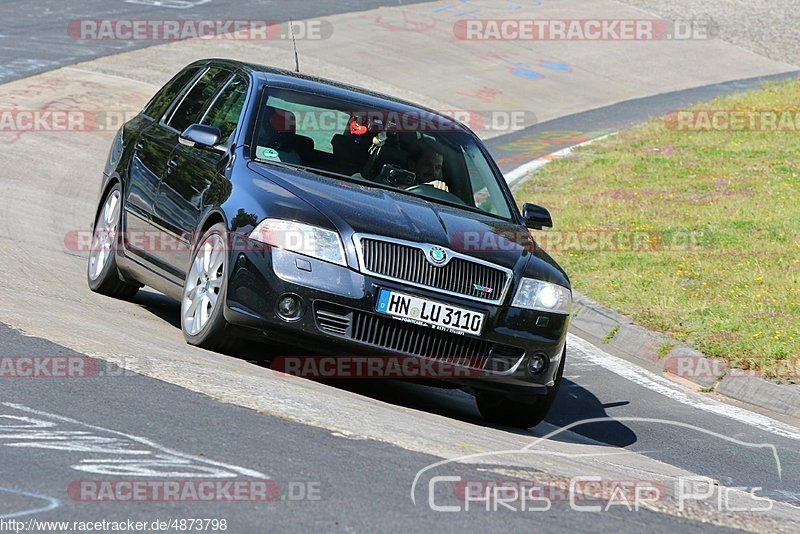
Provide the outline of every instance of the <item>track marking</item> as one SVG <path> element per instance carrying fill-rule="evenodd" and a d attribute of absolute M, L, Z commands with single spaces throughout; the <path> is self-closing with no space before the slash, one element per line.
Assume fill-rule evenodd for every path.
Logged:
<path fill-rule="evenodd" d="M 134 4 L 173 9 L 184 9 L 196 7 L 213 2 L 210 0 L 125 0 L 125 3 Z"/>
<path fill-rule="evenodd" d="M 742 408 L 721 402 L 687 390 L 678 384 L 645 369 L 638 365 L 607 353 L 579 337 L 570 333 L 568 337 L 568 344 L 571 350 L 576 350 L 582 358 L 650 390 L 658 393 L 673 400 L 692 407 L 750 425 L 775 435 L 795 440 L 800 441 L 800 430 L 794 427 L 771 418 Z"/>
<path fill-rule="evenodd" d="M 39 508 L 21 511 L 3 515 L 0 515 L 0 519 L 5 520 L 40 513 L 48 512 L 60 506 L 61 502 L 57 499 L 50 497 L 33 493 L 7 488 L 0 487 L 0 492 L 10 493 L 32 498 L 43 500 L 49 502 L 46 506 Z"/>
<path fill-rule="evenodd" d="M 617 133 L 611 133 L 585 141 L 551 153 L 521 165 L 514 169 L 504 174 L 506 180 L 510 188 L 515 189 L 519 186 L 534 173 L 542 168 L 551 162 L 571 155 L 574 150 L 594 143 L 603 140 Z"/>
<path fill-rule="evenodd" d="M 213 466 L 233 472 L 243 476 L 264 479 L 270 478 L 264 474 L 257 471 L 196 456 L 177 451 L 160 445 L 146 438 L 133 435 L 82 422 L 74 419 L 30 408 L 26 406 L 3 401 L 2 405 L 14 409 L 46 418 L 63 422 L 122 437 L 132 441 L 160 451 L 169 457 L 176 458 L 183 464 L 204 464 Z M 164 462 L 164 456 L 155 455 L 155 464 L 171 465 L 176 462 Z M 84 466 L 77 465 L 72 467 L 77 470 L 93 472 Z M 169 476 L 169 473 L 158 473 L 162 476 Z M 191 476 L 182 472 L 180 476 Z M 142 474 L 130 473 L 139 476 Z"/>

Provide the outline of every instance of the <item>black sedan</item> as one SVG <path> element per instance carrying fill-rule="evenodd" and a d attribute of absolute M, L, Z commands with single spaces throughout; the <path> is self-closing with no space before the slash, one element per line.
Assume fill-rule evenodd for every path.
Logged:
<path fill-rule="evenodd" d="M 278 69 L 225 60 L 205 60 L 191 64 L 165 85 L 138 115 L 119 130 L 105 168 L 88 267 L 88 284 L 94 292 L 129 299 L 145 284 L 181 301 L 181 325 L 188 343 L 213 350 L 232 351 L 247 338 L 301 340 L 316 349 L 343 358 L 358 354 L 446 364 L 456 371 L 442 377 L 447 384 L 474 390 L 479 410 L 488 420 L 522 427 L 536 426 L 546 415 L 561 383 L 572 294 L 567 274 L 532 239 L 529 230 L 553 226 L 547 209 L 526 203 L 520 215 L 505 180 L 481 141 L 464 125 L 434 111 L 379 94 Z"/>

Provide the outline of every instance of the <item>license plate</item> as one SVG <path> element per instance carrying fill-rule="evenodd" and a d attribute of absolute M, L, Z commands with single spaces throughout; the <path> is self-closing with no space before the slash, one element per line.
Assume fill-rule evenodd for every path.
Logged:
<path fill-rule="evenodd" d="M 410 322 L 453 333 L 479 336 L 482 331 L 485 319 L 485 314 L 451 305 L 385 289 L 380 289 L 376 310 L 380 313 L 392 316 Z"/>

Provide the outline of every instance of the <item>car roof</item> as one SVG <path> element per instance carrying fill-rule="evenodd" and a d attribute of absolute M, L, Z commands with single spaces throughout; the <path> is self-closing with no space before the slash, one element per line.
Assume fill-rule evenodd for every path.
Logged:
<path fill-rule="evenodd" d="M 361 103 L 369 108 L 384 109 L 402 112 L 417 112 L 421 111 L 435 116 L 438 120 L 455 125 L 464 132 L 473 133 L 464 124 L 433 109 L 408 101 L 355 86 L 279 68 L 228 59 L 213 58 L 195 62 L 191 65 L 206 65 L 211 64 L 233 68 L 242 69 L 250 73 L 255 77 L 264 81 L 271 86 L 287 89 L 315 93 L 321 96 Z"/>

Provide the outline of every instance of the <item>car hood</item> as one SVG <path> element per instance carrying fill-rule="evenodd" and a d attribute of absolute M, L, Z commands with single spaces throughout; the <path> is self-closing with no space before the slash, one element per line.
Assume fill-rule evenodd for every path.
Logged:
<path fill-rule="evenodd" d="M 436 245 L 511 269 L 516 272 L 565 285 L 569 284 L 563 269 L 533 241 L 527 228 L 516 223 L 434 202 L 415 196 L 377 187 L 366 186 L 346 180 L 323 176 L 308 172 L 252 162 L 251 169 L 311 207 L 320 215 L 324 215 L 348 243 L 352 243 L 352 234 L 372 234 L 418 243 Z"/>

